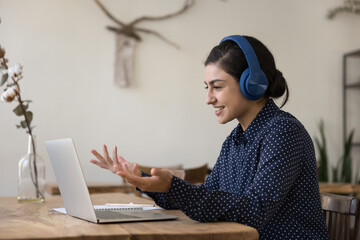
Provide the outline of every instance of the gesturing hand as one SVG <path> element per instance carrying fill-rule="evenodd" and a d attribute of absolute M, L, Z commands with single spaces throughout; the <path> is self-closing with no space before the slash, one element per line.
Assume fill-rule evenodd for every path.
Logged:
<path fill-rule="evenodd" d="M 134 164 L 128 162 L 123 158 L 117 154 L 117 148 L 115 145 L 113 152 L 113 154 L 112 159 L 109 155 L 106 145 L 103 145 L 103 156 L 96 151 L 97 150 L 92 150 L 91 152 L 97 159 L 98 160 L 92 159 L 91 158 L 90 162 L 100 167 L 108 170 L 112 172 L 112 173 L 116 173 L 117 169 L 121 168 L 121 163 L 126 163 L 128 167 L 132 170 L 134 168 Z"/>
<path fill-rule="evenodd" d="M 90 152 L 95 156 L 97 160 L 91 158 L 90 162 L 100 167 L 108 170 L 122 177 L 129 183 L 135 186 L 144 191 L 163 192 L 168 192 L 170 187 L 173 176 L 173 172 L 167 169 L 159 169 L 155 168 L 151 169 L 151 177 L 142 177 L 138 175 L 138 168 L 137 164 L 130 163 L 123 158 L 117 154 L 117 148 L 115 145 L 112 158 L 109 155 L 106 145 L 103 145 L 103 155 L 99 154 L 95 149 Z"/>
<path fill-rule="evenodd" d="M 136 164 L 131 167 L 128 166 L 130 165 L 127 162 L 121 163 L 121 167 L 116 166 L 117 171 L 116 174 L 124 178 L 129 183 L 135 186 L 143 191 L 154 192 L 168 192 L 170 187 L 173 176 L 172 170 L 165 169 L 151 168 L 151 177 L 142 177 L 137 175 L 137 170 L 138 166 Z"/>

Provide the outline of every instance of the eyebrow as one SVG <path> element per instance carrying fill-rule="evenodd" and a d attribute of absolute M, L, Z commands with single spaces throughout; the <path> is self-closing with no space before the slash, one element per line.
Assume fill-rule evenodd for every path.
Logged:
<path fill-rule="evenodd" d="M 212 80 L 208 83 L 211 85 L 212 85 L 217 82 L 226 82 L 223 80 L 219 79 L 215 79 L 213 80 Z M 204 81 L 204 82 L 206 85 L 208 84 Z"/>

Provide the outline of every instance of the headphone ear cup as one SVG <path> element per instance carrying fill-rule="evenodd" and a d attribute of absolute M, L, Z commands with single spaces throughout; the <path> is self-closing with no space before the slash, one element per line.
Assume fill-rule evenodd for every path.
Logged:
<path fill-rule="evenodd" d="M 247 91 L 247 92 L 251 97 L 250 101 L 251 100 L 257 100 L 261 98 L 265 93 L 267 89 L 268 83 L 267 77 L 263 71 L 261 71 L 254 74 L 251 74 L 251 77 L 249 77 L 246 83 L 245 87 Z"/>
<path fill-rule="evenodd" d="M 261 98 L 265 93 L 267 88 L 268 82 L 267 78 L 264 72 L 262 71 L 256 73 L 250 74 L 250 69 L 248 68 L 246 69 L 245 69 L 240 78 L 240 83 L 239 81 L 241 91 L 242 93 L 247 99 L 252 100 L 257 100 Z"/>
<path fill-rule="evenodd" d="M 249 77 L 250 73 L 250 69 L 248 68 L 246 68 L 243 72 L 240 78 L 240 79 L 239 83 L 242 94 L 248 99 L 251 100 L 252 98 L 248 93 L 247 88 L 247 84 Z"/>

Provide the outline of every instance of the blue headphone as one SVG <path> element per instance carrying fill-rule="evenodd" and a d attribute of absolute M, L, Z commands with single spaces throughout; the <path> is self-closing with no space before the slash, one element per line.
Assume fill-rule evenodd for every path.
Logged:
<path fill-rule="evenodd" d="M 244 70 L 241 76 L 239 81 L 240 87 L 242 93 L 247 99 L 252 100 L 257 100 L 261 98 L 265 93 L 267 89 L 268 85 L 268 81 L 266 75 L 261 69 L 256 55 L 252 47 L 245 37 L 238 35 L 232 35 L 226 37 L 221 40 L 220 44 L 225 41 L 232 41 L 236 43 L 244 53 L 246 60 L 248 64 L 248 68 Z"/>

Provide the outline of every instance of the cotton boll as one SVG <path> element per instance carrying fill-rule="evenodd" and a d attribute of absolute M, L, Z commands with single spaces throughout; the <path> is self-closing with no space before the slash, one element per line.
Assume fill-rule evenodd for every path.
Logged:
<path fill-rule="evenodd" d="M 16 95 L 18 95 L 20 92 L 18 86 L 14 85 L 16 86 L 9 87 L 1 96 L 1 101 L 11 102 L 15 99 Z"/>
<path fill-rule="evenodd" d="M 23 68 L 22 65 L 18 64 L 16 64 L 8 68 L 8 74 L 9 76 L 14 78 L 20 76 L 21 76 L 22 72 L 23 72 Z"/>

